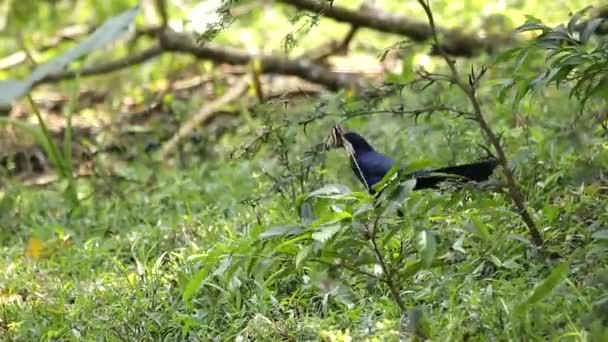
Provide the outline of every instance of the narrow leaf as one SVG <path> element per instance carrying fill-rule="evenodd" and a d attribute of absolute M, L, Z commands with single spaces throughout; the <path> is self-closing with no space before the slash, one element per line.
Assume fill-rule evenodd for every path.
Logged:
<path fill-rule="evenodd" d="M 322 226 L 318 231 L 313 233 L 312 236 L 313 239 L 322 243 L 326 242 L 328 240 L 341 230 L 342 226 L 337 224 L 336 225 Z"/>
<path fill-rule="evenodd" d="M 591 20 L 590 20 L 580 35 L 580 40 L 582 44 L 583 44 L 587 43 L 592 34 L 596 31 L 597 27 L 602 24 L 605 20 L 605 18 L 596 18 Z"/>
<path fill-rule="evenodd" d="M 567 275 L 569 270 L 569 266 L 567 263 L 563 263 L 554 268 L 553 270 L 547 278 L 537 285 L 530 296 L 526 299 L 525 305 L 531 305 L 537 303 L 550 294 L 563 280 Z"/>
<path fill-rule="evenodd" d="M 266 239 L 277 236 L 295 235 L 301 232 L 304 228 L 300 225 L 286 225 L 282 226 L 278 226 L 272 227 L 260 234 L 259 237 L 261 239 Z"/>
<path fill-rule="evenodd" d="M 567 29 L 571 34 L 575 32 L 576 28 L 576 25 L 589 9 L 593 7 L 594 6 L 588 6 L 583 9 L 575 13 L 571 18 L 568 23 Z"/>
<path fill-rule="evenodd" d="M 431 266 L 436 253 L 436 241 L 434 236 L 432 232 L 424 230 L 419 235 L 419 243 L 421 250 L 421 258 L 423 265 L 427 268 Z"/>
<path fill-rule="evenodd" d="M 593 233 L 591 237 L 596 240 L 608 240 L 608 230 L 601 230 L 594 233 Z"/>
<path fill-rule="evenodd" d="M 329 184 L 320 188 L 309 193 L 306 199 L 314 197 L 323 197 L 330 196 L 343 195 L 351 193 L 351 190 L 347 187 L 343 185 L 339 184 Z"/>

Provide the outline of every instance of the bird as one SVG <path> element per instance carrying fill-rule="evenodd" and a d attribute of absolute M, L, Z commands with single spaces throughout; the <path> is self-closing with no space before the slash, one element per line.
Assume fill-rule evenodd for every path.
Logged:
<path fill-rule="evenodd" d="M 330 148 L 344 147 L 350 156 L 352 172 L 371 194 L 375 194 L 374 186 L 395 166 L 395 160 L 375 150 L 365 138 L 355 132 L 344 132 L 340 126 L 334 126 L 332 130 L 328 144 Z M 433 169 L 419 170 L 408 174 L 403 177 L 417 180 L 412 190 L 435 189 L 439 188 L 441 183 L 451 180 L 458 180 L 466 182 L 480 182 L 487 181 L 498 165 L 496 158 L 491 157 L 486 160 L 472 163 Z M 401 166 L 400 171 L 404 170 L 406 166 Z"/>

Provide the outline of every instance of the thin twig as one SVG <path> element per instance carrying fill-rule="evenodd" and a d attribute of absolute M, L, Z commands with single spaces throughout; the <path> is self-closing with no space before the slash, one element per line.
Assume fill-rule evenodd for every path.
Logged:
<path fill-rule="evenodd" d="M 409 115 L 414 116 L 416 120 L 420 116 L 424 114 L 431 114 L 435 112 L 442 111 L 454 113 L 458 117 L 465 116 L 463 117 L 472 118 L 473 113 L 456 109 L 451 107 L 439 105 L 437 106 L 433 106 L 414 109 L 409 109 L 399 108 L 379 110 L 361 111 L 346 114 L 348 115 L 339 122 L 342 123 L 350 119 L 363 116 L 367 116 L 379 114 Z"/>

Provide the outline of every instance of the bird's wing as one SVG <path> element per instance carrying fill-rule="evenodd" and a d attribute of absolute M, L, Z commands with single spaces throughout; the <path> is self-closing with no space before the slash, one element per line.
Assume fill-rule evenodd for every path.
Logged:
<path fill-rule="evenodd" d="M 358 165 L 352 164 L 353 171 L 357 177 L 361 180 L 361 173 L 362 173 L 367 187 L 370 188 L 375 184 L 380 181 L 393 166 L 395 162 L 393 159 L 374 151 L 370 151 L 368 152 L 359 154 L 355 154 L 355 160 Z"/>

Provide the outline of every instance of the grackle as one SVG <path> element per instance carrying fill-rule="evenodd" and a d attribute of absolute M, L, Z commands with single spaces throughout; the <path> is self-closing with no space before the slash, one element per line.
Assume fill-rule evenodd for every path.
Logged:
<path fill-rule="evenodd" d="M 386 156 L 374 150 L 370 144 L 359 134 L 352 132 L 344 133 L 339 126 L 335 126 L 332 130 L 331 139 L 331 147 L 344 147 L 350 156 L 352 169 L 355 175 L 363 184 L 370 193 L 374 194 L 373 186 L 381 180 L 393 166 L 396 162 L 391 158 Z M 457 179 L 463 181 L 467 181 L 480 182 L 488 180 L 491 175 L 498 164 L 496 159 L 492 157 L 484 161 L 430 170 L 421 170 L 413 172 L 405 176 L 407 178 L 416 178 L 416 183 L 413 190 L 417 190 L 438 188 L 439 184 L 450 179 Z"/>

